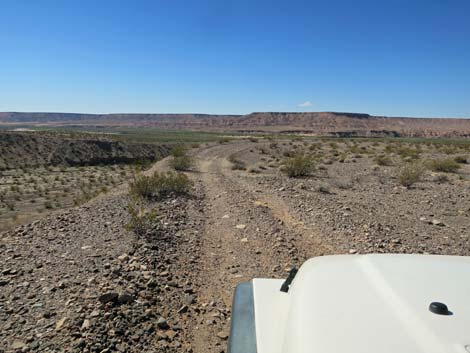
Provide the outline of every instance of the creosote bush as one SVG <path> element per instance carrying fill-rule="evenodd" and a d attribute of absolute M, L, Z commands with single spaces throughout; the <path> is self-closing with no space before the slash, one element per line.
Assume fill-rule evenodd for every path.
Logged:
<path fill-rule="evenodd" d="M 460 167 L 460 165 L 453 159 L 443 159 L 439 160 L 434 160 L 429 162 L 429 168 L 433 171 L 438 172 L 455 173 Z"/>
<path fill-rule="evenodd" d="M 133 231 L 136 235 L 141 237 L 149 234 L 153 232 L 158 231 L 158 212 L 154 209 L 146 209 L 139 201 L 135 200 L 130 201 L 128 205 L 128 211 L 130 216 L 130 220 L 126 225 L 126 229 Z"/>
<path fill-rule="evenodd" d="M 170 166 L 176 170 L 181 171 L 189 171 L 193 163 L 191 157 L 186 154 L 186 149 L 182 146 L 175 146 L 171 152 L 172 157 L 173 157 L 170 162 Z"/>
<path fill-rule="evenodd" d="M 420 181 L 424 172 L 424 169 L 421 163 L 412 163 L 406 165 L 402 168 L 398 178 L 400 184 L 408 188 L 409 188 L 414 184 Z"/>
<path fill-rule="evenodd" d="M 150 176 L 142 175 L 136 176 L 130 184 L 130 191 L 131 195 L 147 199 L 160 199 L 168 197 L 172 195 L 177 195 L 188 194 L 193 184 L 185 174 L 173 172 L 161 173 L 156 172 Z"/>
<path fill-rule="evenodd" d="M 190 157 L 186 155 L 183 156 L 175 157 L 174 156 L 170 162 L 170 166 L 176 170 L 179 171 L 189 171 L 192 165 L 192 161 Z"/>
<path fill-rule="evenodd" d="M 392 166 L 393 164 L 393 162 L 390 157 L 389 157 L 385 155 L 378 155 L 374 160 L 377 165 L 384 166 Z"/>
<path fill-rule="evenodd" d="M 290 177 L 298 177 L 309 176 L 313 172 L 314 168 L 314 162 L 311 156 L 299 154 L 292 157 L 285 159 L 282 169 L 283 172 Z"/>

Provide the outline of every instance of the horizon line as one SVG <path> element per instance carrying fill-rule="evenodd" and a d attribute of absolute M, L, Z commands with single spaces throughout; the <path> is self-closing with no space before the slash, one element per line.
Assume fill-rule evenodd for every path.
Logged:
<path fill-rule="evenodd" d="M 336 111 L 254 111 L 249 113 L 243 114 L 219 113 L 202 113 L 198 112 L 196 113 L 192 112 L 166 113 L 137 113 L 133 112 L 93 113 L 71 112 L 49 111 L 0 111 L 0 114 L 63 114 L 86 115 L 98 116 L 121 115 L 196 115 L 219 116 L 231 116 L 238 117 L 247 116 L 253 114 L 270 114 L 268 113 L 277 114 L 317 114 L 321 113 L 326 114 L 351 115 L 366 116 L 376 118 L 389 118 L 412 119 L 445 119 L 466 120 L 470 119 L 470 116 L 466 117 L 438 116 L 433 117 L 419 116 L 403 116 L 381 115 L 375 115 L 367 113 Z"/>

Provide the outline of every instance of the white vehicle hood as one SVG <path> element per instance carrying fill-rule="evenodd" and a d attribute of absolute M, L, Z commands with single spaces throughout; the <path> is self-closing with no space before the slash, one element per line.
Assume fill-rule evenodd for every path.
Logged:
<path fill-rule="evenodd" d="M 464 257 L 420 255 L 348 255 L 344 256 L 329 256 L 311 259 L 302 266 L 294 280 L 288 293 L 279 292 L 281 280 L 253 279 L 257 349 L 258 353 L 369 353 L 417 353 L 470 352 L 470 258 Z M 431 302 L 444 302 L 450 311 L 449 315 L 440 315 L 430 312 L 429 307 Z"/>

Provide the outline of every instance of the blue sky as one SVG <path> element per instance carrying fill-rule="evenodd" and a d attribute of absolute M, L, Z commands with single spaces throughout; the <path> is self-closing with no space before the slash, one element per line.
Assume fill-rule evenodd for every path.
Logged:
<path fill-rule="evenodd" d="M 363 112 L 380 115 L 470 117 L 470 0 L 384 1 L 327 1 L 201 0 L 197 1 L 121 0 L 0 0 L 0 111 L 45 111 L 101 113 L 116 112 L 156 112 L 248 113 L 254 111 L 342 111 Z"/>

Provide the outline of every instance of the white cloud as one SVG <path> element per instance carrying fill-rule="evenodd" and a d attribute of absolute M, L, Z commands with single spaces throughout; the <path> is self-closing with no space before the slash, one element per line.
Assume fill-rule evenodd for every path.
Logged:
<path fill-rule="evenodd" d="M 309 101 L 305 101 L 305 102 L 298 104 L 298 107 L 310 107 L 314 104 L 313 103 Z"/>

